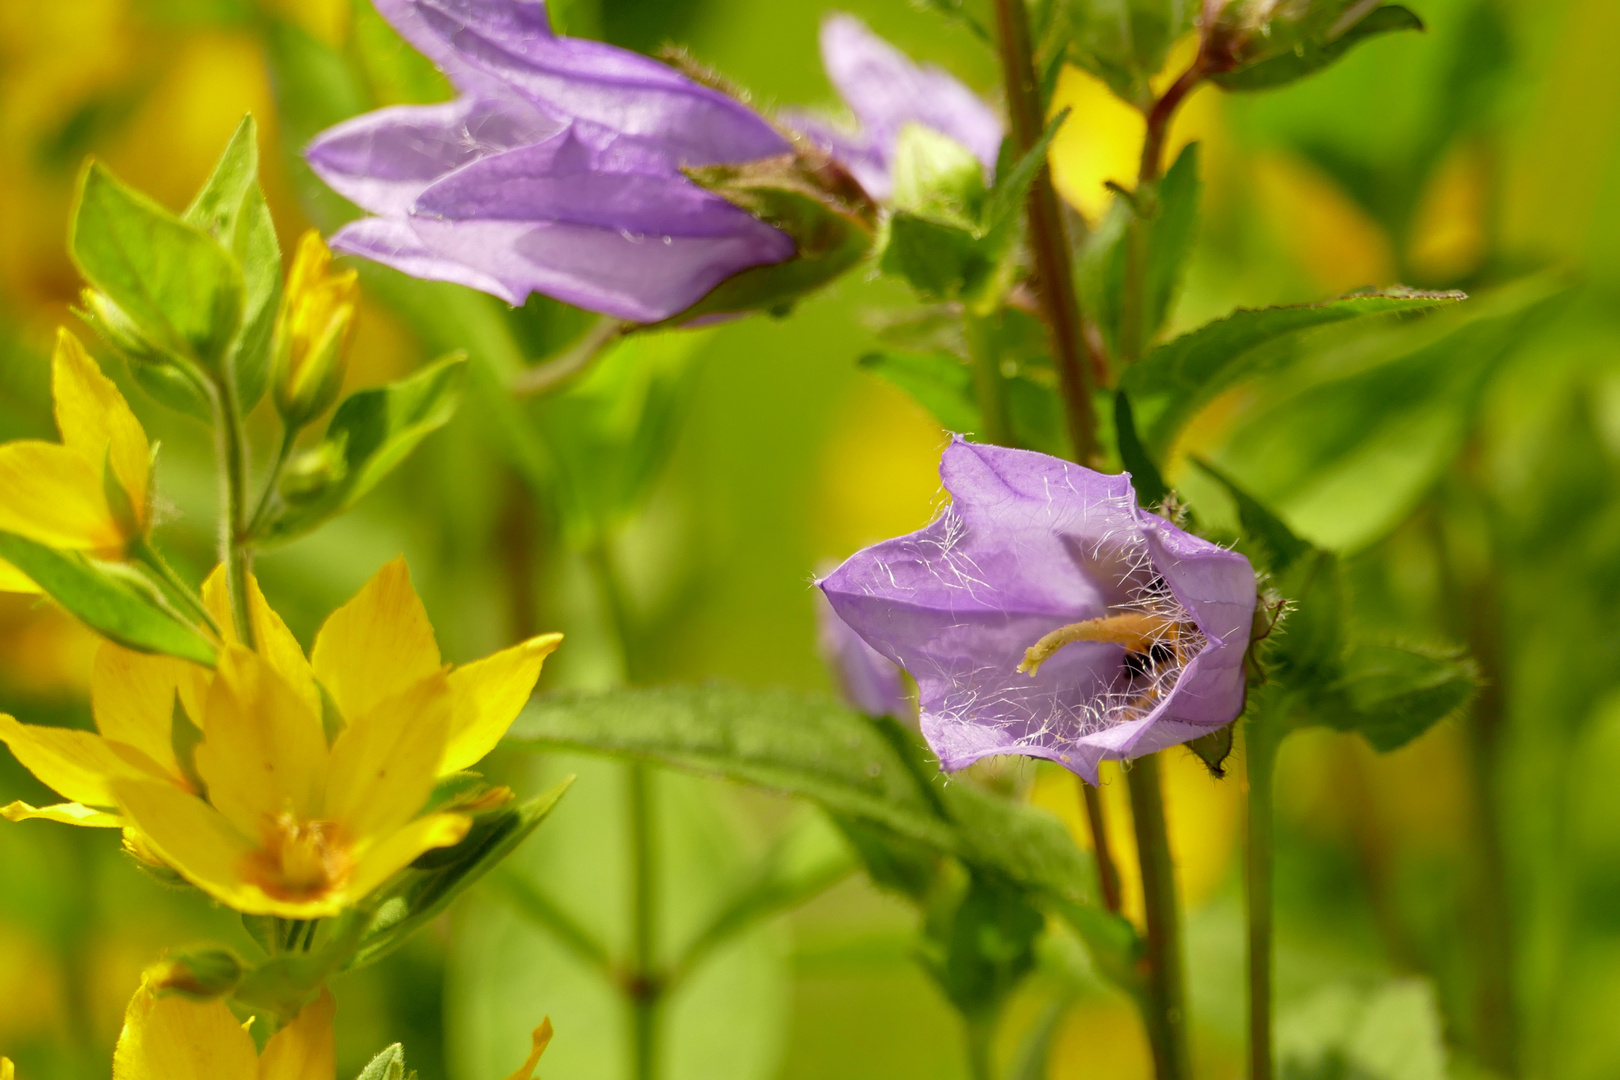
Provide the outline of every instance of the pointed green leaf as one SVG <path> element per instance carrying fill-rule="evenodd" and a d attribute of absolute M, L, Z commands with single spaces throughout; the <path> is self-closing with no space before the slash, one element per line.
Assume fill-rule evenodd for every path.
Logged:
<path fill-rule="evenodd" d="M 1353 644 L 1346 657 L 1343 676 L 1334 688 L 1332 699 L 1319 699 L 1307 719 L 1341 730 L 1360 732 L 1378 751 L 1387 752 L 1402 746 L 1463 707 L 1477 692 L 1481 681 L 1476 666 L 1460 650 L 1390 644 Z"/>
<path fill-rule="evenodd" d="M 1144 336 L 1151 341 L 1169 318 L 1196 238 L 1202 192 L 1199 143 L 1187 144 L 1157 186 L 1155 211 L 1148 227 L 1148 241 L 1146 246 Z"/>
<path fill-rule="evenodd" d="M 1222 485 L 1235 502 L 1244 536 L 1257 551 L 1264 567 L 1279 574 L 1285 571 L 1297 560 L 1311 551 L 1311 545 L 1299 539 L 1282 520 L 1246 491 L 1225 473 L 1201 458 L 1194 457 L 1192 462 Z"/>
<path fill-rule="evenodd" d="M 1121 463 L 1130 476 L 1139 503 L 1145 507 L 1152 507 L 1161 503 L 1169 491 L 1162 475 L 1142 444 L 1136 430 L 1133 412 L 1128 395 L 1122 388 L 1116 391 L 1114 397 L 1115 431 Z"/>
<path fill-rule="evenodd" d="M 355 1080 L 405 1080 L 405 1057 L 402 1045 L 397 1042 L 376 1055 Z"/>
<path fill-rule="evenodd" d="M 1289 49 L 1230 71 L 1211 75 L 1210 80 L 1228 91 L 1257 91 L 1278 88 L 1315 73 L 1340 59 L 1356 46 L 1373 37 L 1400 31 L 1422 31 L 1426 28 L 1420 17 L 1408 8 L 1395 4 L 1388 4 L 1377 8 L 1336 38 L 1304 41 Z"/>
<path fill-rule="evenodd" d="M 1295 335 L 1314 328 L 1379 315 L 1422 312 L 1466 299 L 1461 292 L 1430 293 L 1400 288 L 1375 293 L 1355 294 L 1316 304 L 1240 310 L 1161 345 L 1125 373 L 1120 384 L 1129 392 L 1143 440 L 1152 452 L 1163 453 L 1184 424 L 1205 404 L 1235 383 L 1284 365 L 1294 356 Z"/>
<path fill-rule="evenodd" d="M 158 347 L 196 361 L 215 371 L 222 370 L 231 344 L 242 324 L 244 287 L 242 274 L 231 255 L 211 236 L 118 181 L 100 163 L 91 163 L 81 176 L 70 230 L 69 251 L 79 270 L 92 285 L 107 295 Z"/>
<path fill-rule="evenodd" d="M 0 533 L 0 557 L 11 563 L 68 611 L 104 637 L 136 651 L 174 656 L 211 667 L 215 664 L 215 649 L 208 639 L 162 604 L 154 587 L 142 588 L 136 572 L 93 560 L 79 553 L 59 551 L 12 534 Z"/>
<path fill-rule="evenodd" d="M 883 272 L 903 278 L 922 296 L 932 299 L 950 299 L 959 294 L 975 265 L 975 236 L 968 227 L 904 211 L 897 211 L 889 218 L 879 264 Z"/>

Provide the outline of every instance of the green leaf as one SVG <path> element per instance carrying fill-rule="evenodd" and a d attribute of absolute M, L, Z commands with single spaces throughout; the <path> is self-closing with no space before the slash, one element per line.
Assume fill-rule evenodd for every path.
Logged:
<path fill-rule="evenodd" d="M 1155 211 L 1148 224 L 1145 273 L 1144 337 L 1151 341 L 1168 319 L 1196 238 L 1202 192 L 1199 170 L 1199 143 L 1189 143 L 1157 186 Z"/>
<path fill-rule="evenodd" d="M 200 632 L 182 620 L 161 602 L 158 592 L 131 570 L 95 561 L 79 553 L 58 551 L 14 534 L 0 533 L 0 557 L 11 563 L 67 610 L 101 635 L 135 651 L 174 656 L 211 667 L 215 664 L 215 648 Z"/>
<path fill-rule="evenodd" d="M 1009 803 L 962 783 L 942 784 L 919 737 L 891 721 L 868 719 L 826 699 L 716 685 L 552 696 L 533 702 L 513 727 L 508 740 L 653 760 L 679 768 L 719 775 L 813 800 L 837 818 L 854 819 L 961 860 L 967 866 L 1018 884 L 1075 926 L 1111 977 L 1132 980 L 1136 938 L 1129 925 L 1096 907 L 1094 872 L 1056 818 L 1034 808 Z"/>
<path fill-rule="evenodd" d="M 408 377 L 386 386 L 357 391 L 341 403 L 329 423 L 321 445 L 307 453 L 326 456 L 342 464 L 332 469 L 330 483 L 283 511 L 270 525 L 267 538 L 275 542 L 301 535 L 358 502 L 390 472 L 428 435 L 448 422 L 459 403 L 466 356 L 453 354 Z"/>
<path fill-rule="evenodd" d="M 1150 80 L 1165 66 L 1171 44 L 1192 27 L 1198 5 L 1179 0 L 1068 0 L 1062 5 L 1067 17 L 1056 20 L 1053 29 L 1060 35 L 1058 47 L 1065 50 L 1070 61 L 1103 80 L 1118 97 L 1137 108 L 1148 109 L 1154 101 Z"/>
<path fill-rule="evenodd" d="M 1375 36 L 1400 31 L 1422 31 L 1426 28 L 1420 17 L 1403 5 L 1387 4 L 1377 8 L 1336 38 L 1305 40 L 1279 55 L 1271 55 L 1233 70 L 1209 75 L 1210 81 L 1229 91 L 1261 91 L 1283 86 L 1315 73 L 1340 59 L 1357 45 Z"/>
<path fill-rule="evenodd" d="M 1369 989 L 1340 983 L 1320 991 L 1280 1017 L 1277 1026 L 1278 1075 L 1306 1080 L 1444 1080 L 1449 1075 L 1440 1019 L 1433 989 L 1425 982 L 1409 978 Z"/>
<path fill-rule="evenodd" d="M 358 1076 L 356 1080 L 405 1080 L 405 1057 L 402 1044 L 396 1043 L 377 1054 Z"/>
<path fill-rule="evenodd" d="M 1462 293 L 1428 293 L 1398 288 L 1374 293 L 1354 294 L 1321 303 L 1234 311 L 1232 315 L 1199 328 L 1158 347 L 1125 373 L 1120 383 L 1130 395 L 1146 446 L 1156 454 L 1166 451 L 1183 425 L 1204 405 L 1235 383 L 1283 367 L 1297 356 L 1297 337 L 1302 331 L 1372 316 L 1421 312 L 1465 299 Z"/>
<path fill-rule="evenodd" d="M 959 295 L 975 265 L 975 235 L 969 228 L 906 211 L 896 211 L 887 222 L 886 237 L 878 263 L 883 272 L 903 278 L 920 294 L 931 299 L 948 299 Z"/>
<path fill-rule="evenodd" d="M 952 138 L 916 123 L 909 123 L 902 128 L 896 140 L 891 169 L 893 180 L 892 203 L 896 209 L 929 217 L 956 221 L 970 228 L 979 218 L 987 195 L 982 165 L 972 152 Z"/>
<path fill-rule="evenodd" d="M 1035 965 L 1035 942 L 1045 923 L 1024 892 L 984 874 L 969 873 L 965 893 L 942 904 L 936 903 L 928 913 L 920 959 L 948 1001 L 964 1016 L 979 1019 L 994 1016 Z"/>
<path fill-rule="evenodd" d="M 969 432 L 982 430 L 983 420 L 974 396 L 972 372 L 958 357 L 944 352 L 924 354 L 884 352 L 867 354 L 859 359 L 862 368 L 889 381 L 910 395 L 927 409 L 946 431 Z"/>
<path fill-rule="evenodd" d="M 353 956 L 343 965 L 346 970 L 364 966 L 382 958 L 445 910 L 453 900 L 507 857 L 544 821 L 573 782 L 571 776 L 541 795 L 516 807 L 478 816 L 467 836 L 454 846 L 429 852 L 368 900 L 375 912 L 363 931 Z"/>
<path fill-rule="evenodd" d="M 1476 666 L 1460 650 L 1387 644 L 1358 643 L 1351 647 L 1344 661 L 1344 675 L 1332 689 L 1332 697 L 1317 700 L 1307 719 L 1341 730 L 1360 732 L 1378 751 L 1387 752 L 1402 746 L 1466 705 L 1479 690 L 1480 679 Z"/>
<path fill-rule="evenodd" d="M 250 410 L 262 395 L 268 382 L 270 340 L 282 287 L 281 255 L 268 205 L 258 182 L 259 164 L 256 123 L 250 114 L 239 124 L 213 172 L 184 214 L 185 221 L 209 233 L 235 258 L 244 282 L 242 327 L 236 337 L 229 362 L 238 402 L 243 411 Z"/>
<path fill-rule="evenodd" d="M 1110 353 L 1117 356 L 1121 353 L 1120 340 L 1130 232 L 1136 221 L 1136 212 L 1129 200 L 1116 192 L 1108 210 L 1086 238 L 1077 266 L 1077 283 L 1086 311 L 1097 327 Z"/>
<path fill-rule="evenodd" d="M 1121 388 L 1114 396 L 1115 432 L 1120 459 L 1124 469 L 1130 476 L 1140 504 L 1146 507 L 1152 507 L 1162 503 L 1169 490 L 1159 470 L 1143 446 L 1137 433 L 1129 397 Z"/>
<path fill-rule="evenodd" d="M 1286 521 L 1295 533 L 1321 547 L 1343 552 L 1363 550 L 1400 525 L 1463 448 L 1493 378 L 1533 328 L 1541 323 L 1565 291 L 1557 278 L 1535 278 L 1508 286 L 1455 309 L 1409 325 L 1375 326 L 1356 336 L 1323 335 L 1311 350 L 1254 386 L 1254 400 L 1214 460 Z"/>
<path fill-rule="evenodd" d="M 994 187 L 990 192 L 980 222 L 981 235 L 994 236 L 1016 225 L 1031 186 L 1047 162 L 1051 144 L 1071 113 L 1071 109 L 1065 108 L 1049 120 L 1039 140 L 1009 168 L 998 170 Z"/>
<path fill-rule="evenodd" d="M 1234 500 L 1245 537 L 1257 551 L 1263 566 L 1275 573 L 1283 573 L 1297 560 L 1311 551 L 1311 545 L 1299 539 L 1284 522 L 1225 473 L 1202 459 L 1194 457 L 1193 463 L 1217 481 Z"/>
<path fill-rule="evenodd" d="M 91 163 L 80 178 L 70 231 L 69 250 L 77 268 L 92 285 L 108 296 L 158 347 L 200 363 L 216 372 L 222 370 L 230 345 L 242 323 L 244 282 L 235 261 L 214 238 L 119 182 L 100 163 Z"/>

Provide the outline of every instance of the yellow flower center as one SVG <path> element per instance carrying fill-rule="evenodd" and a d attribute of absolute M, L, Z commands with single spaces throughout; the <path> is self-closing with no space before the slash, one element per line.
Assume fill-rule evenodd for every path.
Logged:
<path fill-rule="evenodd" d="M 336 823 L 329 821 L 302 821 L 290 812 L 284 812 L 268 824 L 261 848 L 250 857 L 247 877 L 276 899 L 297 901 L 317 898 L 344 886 L 353 863 L 349 845 Z"/>

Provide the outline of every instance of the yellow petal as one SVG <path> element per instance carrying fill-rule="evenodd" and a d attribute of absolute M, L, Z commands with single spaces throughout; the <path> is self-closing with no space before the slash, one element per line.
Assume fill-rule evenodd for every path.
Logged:
<path fill-rule="evenodd" d="M 335 1073 L 335 1046 L 333 1024 L 335 1001 L 330 991 L 323 988 L 319 997 L 304 1008 L 294 1020 L 269 1040 L 258 1063 L 258 1080 L 333 1080 Z"/>
<path fill-rule="evenodd" d="M 59 444 L 24 440 L 0 445 L 0 531 L 15 533 L 45 545 L 65 549 L 115 553 L 122 549 L 123 538 L 111 516 L 101 483 L 100 471 L 81 456 Z"/>
<path fill-rule="evenodd" d="M 316 677 L 333 698 L 346 721 L 369 712 L 375 705 L 413 685 L 440 668 L 440 656 L 426 612 L 411 584 L 408 569 L 401 557 L 386 564 L 351 600 L 331 614 L 316 636 L 312 657 Z"/>
<path fill-rule="evenodd" d="M 163 775 L 154 763 L 149 771 L 139 768 L 130 755 L 121 753 L 111 743 L 94 733 L 72 729 L 21 724 L 8 715 L 0 714 L 0 741 L 6 742 L 15 757 L 42 782 L 70 800 L 95 806 L 110 806 L 116 803 L 109 783 L 114 776 L 141 776 L 144 771 L 154 777 Z"/>
<path fill-rule="evenodd" d="M 258 652 L 275 669 L 315 715 L 321 715 L 322 705 L 312 669 L 298 641 L 280 617 L 269 605 L 255 577 L 250 573 L 247 580 L 249 606 Z M 240 644 L 235 632 L 224 566 L 217 566 L 204 583 L 202 593 L 205 604 L 224 631 L 228 644 Z"/>
<path fill-rule="evenodd" d="M 96 467 L 98 478 L 102 467 L 107 464 L 127 492 L 144 532 L 149 478 L 149 446 L 145 432 L 114 384 L 102 373 L 77 338 L 65 329 L 59 329 L 53 364 L 53 392 L 57 424 L 65 446 Z"/>
<path fill-rule="evenodd" d="M 266 822 L 289 810 L 304 821 L 316 818 L 325 784 L 328 751 L 320 719 L 263 658 L 236 646 L 223 651 L 206 706 L 203 743 L 196 748 L 195 762 L 214 806 L 248 837 L 260 838 Z"/>
<path fill-rule="evenodd" d="M 454 703 L 450 741 L 441 770 L 445 774 L 466 769 L 490 752 L 504 734 L 530 697 L 546 657 L 556 649 L 563 635 L 554 633 L 540 636 L 453 671 L 448 678 Z"/>
<path fill-rule="evenodd" d="M 257 914 L 280 914 L 278 905 L 256 885 L 244 879 L 243 873 L 255 848 L 220 812 L 200 799 L 168 784 L 120 779 L 113 784 L 120 805 L 154 854 L 193 884 L 226 905 L 240 911 Z"/>
<path fill-rule="evenodd" d="M 21 593 L 34 594 L 42 591 L 35 583 L 20 571 L 4 560 L 0 560 L 0 593 Z"/>
<path fill-rule="evenodd" d="M 105 738 L 139 749 L 169 774 L 178 778 L 180 773 L 173 751 L 172 725 L 177 689 L 181 681 L 206 670 L 197 665 L 171 658 L 134 652 L 107 641 L 98 647 L 92 675 L 91 690 L 92 709 L 98 729 Z"/>
<path fill-rule="evenodd" d="M 507 1080 L 534 1080 L 534 1070 L 538 1067 L 539 1060 L 551 1040 L 554 1031 L 548 1016 L 532 1033 L 532 1047 L 530 1055 L 523 1065 L 510 1076 Z"/>
<path fill-rule="evenodd" d="M 222 1000 L 200 1003 L 176 994 L 157 996 L 144 983 L 131 1000 L 113 1058 L 113 1080 L 256 1080 L 257 1057 L 253 1040 Z"/>
<path fill-rule="evenodd" d="M 13 1062 L 8 1058 L 0 1057 L 0 1080 L 15 1080 L 15 1071 Z"/>
<path fill-rule="evenodd" d="M 366 838 L 390 834 L 412 818 L 426 801 L 438 776 L 451 722 L 451 694 L 444 673 L 436 672 L 402 693 L 385 700 L 350 722 L 332 745 L 330 772 L 323 818 L 339 823 L 355 845 L 363 844 Z"/>
<path fill-rule="evenodd" d="M 14 801 L 4 806 L 0 806 L 0 817 L 12 822 L 34 819 L 44 820 L 87 827 L 122 828 L 125 823 L 118 815 L 91 808 L 75 802 L 56 804 L 38 808 L 21 801 Z"/>
<path fill-rule="evenodd" d="M 363 852 L 348 885 L 349 895 L 356 900 L 361 899 L 428 850 L 454 845 L 464 838 L 472 820 L 460 814 L 438 813 L 416 819 Z"/>

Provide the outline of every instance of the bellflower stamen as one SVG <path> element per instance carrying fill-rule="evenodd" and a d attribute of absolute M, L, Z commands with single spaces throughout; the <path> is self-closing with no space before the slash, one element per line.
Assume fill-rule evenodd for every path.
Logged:
<path fill-rule="evenodd" d="M 1128 612 L 1066 625 L 1045 635 L 1025 652 L 1024 659 L 1017 670 L 1031 675 L 1038 674 L 1039 666 L 1066 645 L 1078 642 L 1095 642 L 1125 646 L 1127 657 L 1137 654 L 1151 656 L 1157 651 L 1169 648 L 1176 656 L 1180 653 L 1178 628 L 1183 625 L 1160 616 L 1142 612 Z"/>

